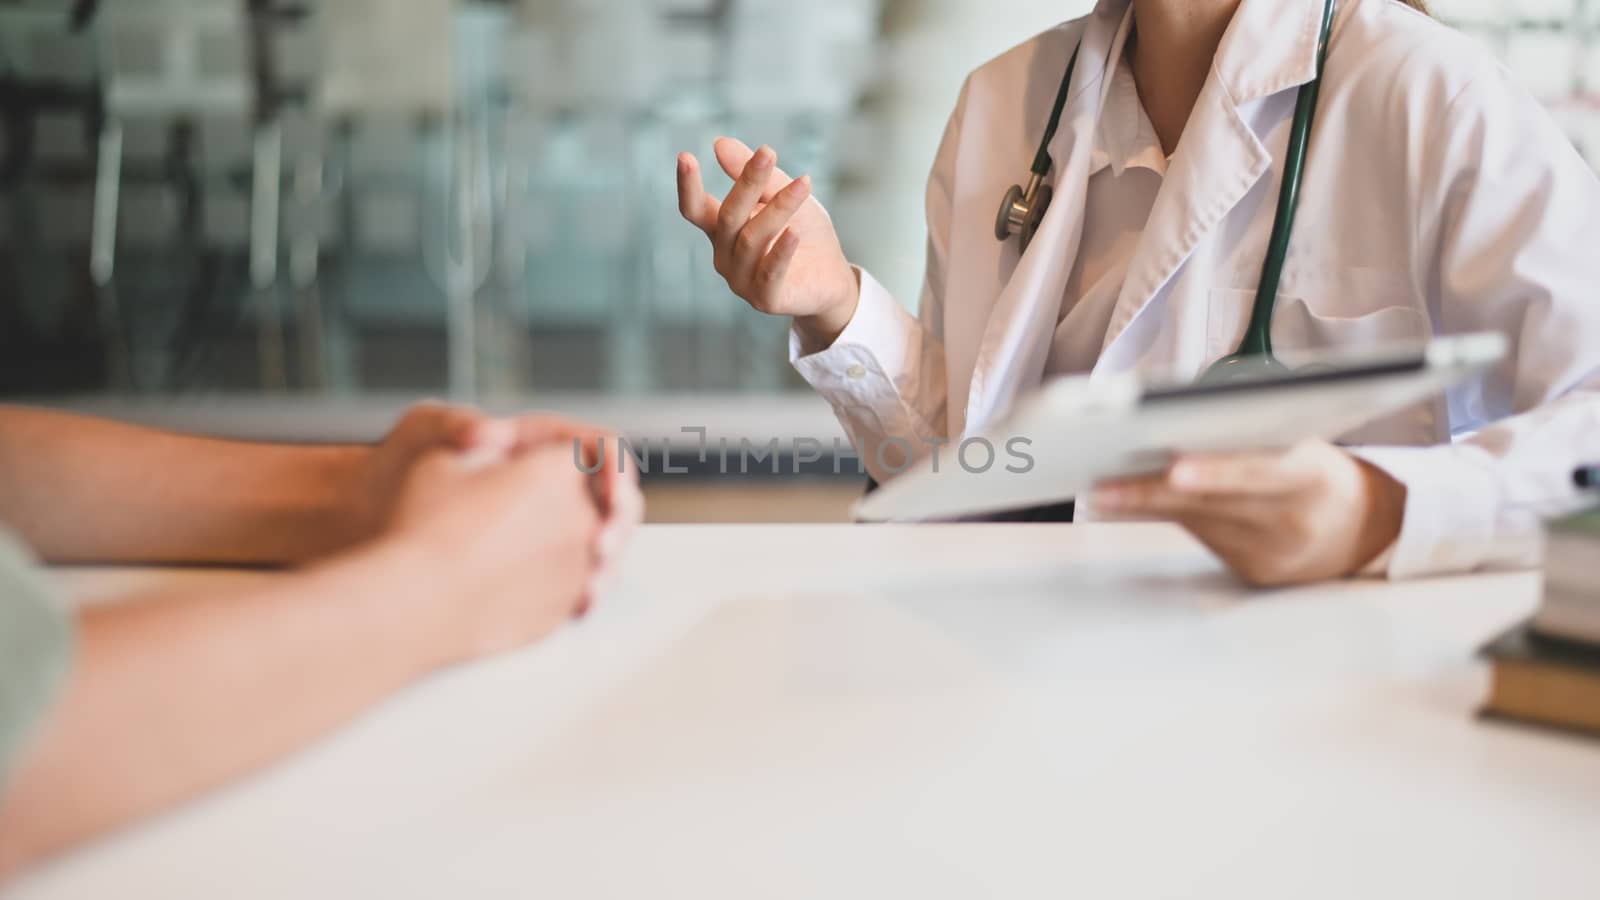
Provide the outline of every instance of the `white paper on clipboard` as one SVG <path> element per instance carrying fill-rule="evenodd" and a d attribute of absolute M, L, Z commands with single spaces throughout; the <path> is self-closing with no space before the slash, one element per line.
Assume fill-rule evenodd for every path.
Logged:
<path fill-rule="evenodd" d="M 961 518 L 1064 502 L 1109 479 L 1159 471 L 1179 452 L 1226 452 L 1285 447 L 1310 438 L 1330 439 L 1428 398 L 1495 365 L 1508 350 L 1501 334 L 1486 333 L 1436 339 L 1424 345 L 1295 359 L 1293 375 L 1223 384 L 1174 386 L 1145 382 L 1137 373 L 1108 379 L 1068 378 L 1049 384 L 1022 402 L 1004 422 L 978 436 L 985 443 L 968 454 L 969 468 L 948 448 L 937 463 L 928 455 L 857 503 L 853 513 L 860 521 L 919 521 Z M 1007 446 L 1017 446 L 1026 456 L 1008 454 Z"/>

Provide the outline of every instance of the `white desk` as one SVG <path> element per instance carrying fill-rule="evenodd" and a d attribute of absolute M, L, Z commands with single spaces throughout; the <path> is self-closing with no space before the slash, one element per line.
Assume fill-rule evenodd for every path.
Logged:
<path fill-rule="evenodd" d="M 1590 897 L 1600 894 L 1600 744 L 1476 721 L 1485 672 L 1470 659 L 1473 647 L 1533 608 L 1536 576 L 1505 575 L 1400 585 L 1350 584 L 1246 597 L 1182 534 L 1161 526 L 647 528 L 639 537 L 622 590 L 589 620 L 535 650 L 433 679 L 291 761 L 228 791 L 69 857 L 18 884 L 5 900 L 57 898 L 504 897 L 586 898 L 1361 897 Z M 83 593 L 105 595 L 141 578 L 266 578 L 262 575 L 87 572 L 67 576 Z"/>

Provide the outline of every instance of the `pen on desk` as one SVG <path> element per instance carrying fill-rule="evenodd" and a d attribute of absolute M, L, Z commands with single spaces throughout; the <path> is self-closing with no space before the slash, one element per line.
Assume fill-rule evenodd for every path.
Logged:
<path fill-rule="evenodd" d="M 1600 465 L 1590 465 L 1578 468 L 1574 473 L 1573 478 L 1575 485 L 1581 489 L 1600 490 Z"/>

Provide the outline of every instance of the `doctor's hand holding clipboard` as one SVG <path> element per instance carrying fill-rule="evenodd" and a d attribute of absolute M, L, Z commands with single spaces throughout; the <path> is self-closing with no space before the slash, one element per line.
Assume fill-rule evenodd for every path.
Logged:
<path fill-rule="evenodd" d="M 1275 361 L 1274 351 L 1352 349 L 1474 331 L 1502 332 L 1513 350 L 1488 376 L 1339 439 L 1275 452 L 1180 458 L 1162 475 L 1102 486 L 1079 516 L 1170 519 L 1184 525 L 1250 583 L 1285 584 L 1368 573 L 1405 577 L 1535 562 L 1539 518 L 1580 502 L 1568 476 L 1575 462 L 1600 453 L 1600 183 L 1545 112 L 1477 45 L 1429 18 L 1416 0 L 1101 0 L 1093 13 L 1037 36 L 981 67 L 967 79 L 934 164 L 927 196 L 929 255 L 916 318 L 865 271 L 851 266 L 808 181 L 782 172 L 772 150 L 719 140 L 716 161 L 737 183 L 722 201 L 704 192 L 698 160 L 686 153 L 678 161 L 681 212 L 712 239 L 718 273 L 755 309 L 793 318 L 793 365 L 832 405 L 875 478 L 887 443 L 923 451 L 994 425 L 1018 399 L 1055 375 L 1141 371 L 1200 377 Z"/>

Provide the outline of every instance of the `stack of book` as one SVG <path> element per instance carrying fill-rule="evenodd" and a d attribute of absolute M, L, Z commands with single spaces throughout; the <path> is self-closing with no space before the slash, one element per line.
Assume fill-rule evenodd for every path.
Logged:
<path fill-rule="evenodd" d="M 1600 735 L 1600 510 L 1555 523 L 1549 530 L 1543 604 L 1531 622 L 1501 637 L 1484 650 L 1493 665 L 1493 689 L 1484 714 L 1553 727 Z"/>

